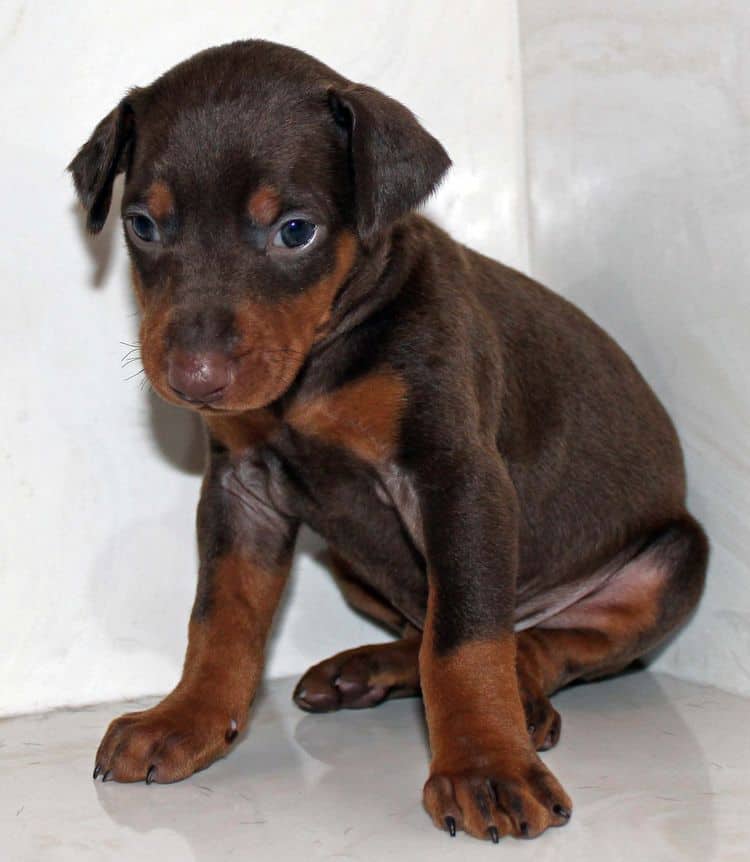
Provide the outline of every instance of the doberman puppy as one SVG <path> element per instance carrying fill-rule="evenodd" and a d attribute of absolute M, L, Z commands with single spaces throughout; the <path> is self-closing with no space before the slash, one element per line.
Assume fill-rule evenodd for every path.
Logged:
<path fill-rule="evenodd" d="M 245 724 L 262 671 L 265 639 L 287 579 L 298 527 L 307 523 L 329 542 L 336 571 L 352 604 L 395 630 L 398 641 L 346 651 L 308 670 L 294 693 L 298 705 L 311 711 L 370 706 L 391 697 L 422 692 L 433 759 L 423 801 L 437 828 L 497 840 L 502 834 L 530 837 L 569 821 L 572 801 L 535 753 L 557 743 L 561 721 L 548 696 L 571 681 L 612 675 L 666 639 L 688 616 L 701 595 L 708 553 L 705 533 L 685 509 L 685 478 L 680 445 L 666 412 L 623 351 L 580 310 L 525 276 L 464 247 L 413 211 L 435 188 L 451 163 L 445 151 L 404 106 L 368 86 L 355 84 L 298 50 L 262 41 L 245 41 L 201 52 L 144 88 L 135 88 L 102 120 L 69 166 L 92 233 L 105 224 L 116 174 L 125 173 L 122 214 L 141 320 L 141 358 L 150 383 L 165 400 L 198 411 L 208 428 L 209 452 L 198 512 L 200 570 L 182 679 L 157 707 L 115 719 L 98 749 L 94 774 L 119 781 L 176 782 L 224 755 Z"/>

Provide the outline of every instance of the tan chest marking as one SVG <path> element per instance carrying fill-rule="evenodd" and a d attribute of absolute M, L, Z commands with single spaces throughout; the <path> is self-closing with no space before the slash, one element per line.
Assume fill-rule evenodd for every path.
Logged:
<path fill-rule="evenodd" d="M 210 416 L 204 417 L 212 436 L 229 449 L 232 455 L 239 455 L 262 444 L 278 426 L 278 421 L 267 409 L 257 409 L 239 415 L 217 416 Z"/>
<path fill-rule="evenodd" d="M 329 444 L 349 450 L 361 459 L 373 464 L 383 463 L 393 456 L 397 447 L 400 421 L 406 404 L 407 388 L 402 378 L 393 370 L 381 370 L 329 392 L 293 406 L 285 418 L 288 423 L 301 434 L 315 437 Z"/>

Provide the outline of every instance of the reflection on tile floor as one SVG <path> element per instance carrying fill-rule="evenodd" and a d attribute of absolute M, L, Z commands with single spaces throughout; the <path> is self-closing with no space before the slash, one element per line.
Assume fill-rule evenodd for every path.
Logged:
<path fill-rule="evenodd" d="M 0 857 L 4 860 L 214 860 L 231 858 L 279 862 L 286 860 L 471 860 L 504 854 L 517 859 L 649 862 L 665 860 L 750 860 L 750 765 L 748 758 L 749 701 L 666 677 L 643 672 L 562 692 L 554 700 L 564 719 L 561 746 L 543 757 L 575 799 L 572 823 L 528 843 L 505 838 L 497 848 L 459 835 L 455 840 L 434 830 L 420 806 L 420 790 L 426 775 L 427 754 L 419 701 L 397 701 L 369 711 L 312 716 L 301 713 L 290 702 L 293 679 L 270 683 L 257 707 L 249 732 L 230 756 L 186 781 L 170 786 L 92 782 L 93 755 L 106 722 L 126 709 L 140 708 L 150 700 L 8 719 L 0 722 Z"/>

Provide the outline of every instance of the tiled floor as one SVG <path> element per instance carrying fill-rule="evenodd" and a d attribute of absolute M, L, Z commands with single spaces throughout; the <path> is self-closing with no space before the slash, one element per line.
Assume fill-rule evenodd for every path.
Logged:
<path fill-rule="evenodd" d="M 571 823 L 528 843 L 505 838 L 498 847 L 460 835 L 454 840 L 432 828 L 419 803 L 427 757 L 419 703 L 415 700 L 392 702 L 374 710 L 311 716 L 299 712 L 290 702 L 292 679 L 271 683 L 259 704 L 249 733 L 229 757 L 188 780 L 169 787 L 92 782 L 93 751 L 109 718 L 142 703 L 114 704 L 0 721 L 0 860 L 198 860 L 247 859 L 256 862 L 294 860 L 467 860 L 491 858 L 549 860 L 656 862 L 663 860 L 750 860 L 749 701 L 647 672 L 562 692 L 554 701 L 563 716 L 563 741 L 544 757 L 573 796 L 576 808 Z"/>

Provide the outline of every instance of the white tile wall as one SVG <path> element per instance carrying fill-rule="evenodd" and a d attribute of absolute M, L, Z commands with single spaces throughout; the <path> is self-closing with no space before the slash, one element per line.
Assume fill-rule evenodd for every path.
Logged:
<path fill-rule="evenodd" d="M 553 4 L 540 0 L 525 0 L 520 4 L 532 272 L 583 307 L 624 345 L 671 412 L 683 440 L 688 468 L 690 506 L 706 527 L 714 546 L 707 591 L 693 624 L 661 657 L 656 666 L 687 678 L 750 694 L 750 300 L 750 6 L 742 0 L 707 3 L 696 0 L 568 0 Z"/>

